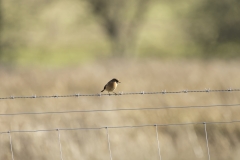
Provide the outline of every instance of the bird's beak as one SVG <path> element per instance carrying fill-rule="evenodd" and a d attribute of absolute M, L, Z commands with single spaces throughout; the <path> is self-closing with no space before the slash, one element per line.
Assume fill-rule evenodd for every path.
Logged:
<path fill-rule="evenodd" d="M 120 81 L 117 83 L 122 83 Z"/>

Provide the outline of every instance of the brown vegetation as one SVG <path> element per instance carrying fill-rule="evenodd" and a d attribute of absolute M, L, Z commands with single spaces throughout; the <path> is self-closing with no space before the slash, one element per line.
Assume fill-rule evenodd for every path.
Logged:
<path fill-rule="evenodd" d="M 107 81 L 113 78 L 117 78 L 122 82 L 118 87 L 116 92 L 160 91 L 165 90 L 169 91 L 192 90 L 201 90 L 206 88 L 217 89 L 239 88 L 239 72 L 240 64 L 236 62 L 211 61 L 207 62 L 197 61 L 167 61 L 145 60 L 138 61 L 115 60 L 111 62 L 105 61 L 83 65 L 73 68 L 48 70 L 19 68 L 15 69 L 1 68 L 0 73 L 1 77 L 0 81 L 1 87 L 0 97 L 7 97 L 13 95 L 61 95 L 78 93 L 83 94 L 99 93 Z M 35 115 L 0 116 L 0 131 L 17 130 L 29 130 L 63 128 L 94 127 L 127 125 L 158 124 L 212 121 L 227 121 L 239 119 L 239 107 L 214 107 L 212 108 L 178 109 L 108 112 Z M 220 104 L 230 104 L 239 103 L 239 93 L 235 92 L 219 93 L 197 93 L 158 95 L 139 95 L 65 98 L 0 100 L 0 113 L 35 112 L 79 110 L 130 108 L 136 108 L 201 105 Z M 203 125 L 189 125 L 185 126 L 177 126 L 159 127 L 159 137 L 161 149 L 162 159 L 175 160 L 207 159 L 207 152 Z M 143 128 L 109 129 L 113 160 L 132 159 L 158 159 L 155 127 L 145 127 Z M 106 131 L 102 130 L 61 131 L 61 137 L 63 156 L 63 160 L 86 159 L 109 159 Z M 21 160 L 34 159 L 60 159 L 57 130 L 52 132 L 24 133 L 12 133 L 13 150 L 15 159 Z M 230 124 L 207 125 L 209 140 L 211 160 L 235 160 L 239 158 L 240 140 L 240 131 L 238 123 Z M 9 138 L 7 134 L 0 134 L 0 159 L 11 160 L 11 155 L 9 143 Z"/>

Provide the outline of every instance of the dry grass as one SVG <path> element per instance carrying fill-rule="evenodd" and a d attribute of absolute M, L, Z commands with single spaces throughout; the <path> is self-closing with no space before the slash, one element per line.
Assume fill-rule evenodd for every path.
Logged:
<path fill-rule="evenodd" d="M 239 73 L 240 63 L 236 62 L 211 61 L 207 62 L 197 61 L 183 61 L 131 60 L 119 60 L 95 62 L 72 68 L 47 70 L 40 69 L 18 68 L 14 69 L 6 68 L 0 69 L 1 79 L 0 78 L 1 90 L 0 97 L 6 97 L 12 95 L 59 95 L 79 93 L 90 94 L 99 92 L 108 80 L 115 77 L 122 81 L 117 90 L 126 92 L 147 91 L 173 91 L 210 88 L 215 89 L 239 88 L 240 77 Z M 236 120 L 240 116 L 238 107 L 216 107 L 212 108 L 178 109 L 143 111 L 132 111 L 89 113 L 56 114 L 42 115 L 0 116 L 0 131 L 17 130 L 29 130 L 59 128 L 91 127 L 106 126 L 173 123 L 207 121 L 221 121 Z M 232 93 L 196 93 L 186 94 L 113 96 L 47 99 L 28 99 L 0 100 L 0 113 L 33 112 L 102 109 L 179 106 L 219 104 L 230 104 L 239 103 L 240 92 Z M 158 127 L 162 159 L 175 160 L 207 159 L 207 152 L 203 125 L 190 125 L 184 126 Z M 134 159 L 141 160 L 158 159 L 155 129 L 154 127 L 143 127 L 145 128 L 115 129 L 109 129 L 113 160 Z M 106 131 L 102 130 L 61 131 L 63 155 L 64 160 L 87 159 L 109 159 Z M 37 160 L 44 159 L 60 159 L 57 132 L 41 132 L 37 133 L 12 133 L 13 148 L 15 159 L 22 160 L 32 159 Z M 211 156 L 211 160 L 235 160 L 239 159 L 240 124 L 223 124 L 219 125 L 208 125 L 209 141 Z M 0 134 L 0 159 L 11 159 L 8 134 Z"/>

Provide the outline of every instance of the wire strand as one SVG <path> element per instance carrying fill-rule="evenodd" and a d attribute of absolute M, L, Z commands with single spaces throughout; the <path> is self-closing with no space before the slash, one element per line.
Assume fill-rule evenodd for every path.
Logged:
<path fill-rule="evenodd" d="M 59 129 L 57 129 L 58 133 L 58 138 L 59 144 L 60 154 L 61 160 L 63 160 L 62 151 L 62 149 L 60 137 L 60 133 Z"/>
<path fill-rule="evenodd" d="M 100 93 L 94 94 L 79 94 L 61 95 L 54 95 L 46 96 L 48 95 L 40 96 L 35 95 L 31 96 L 16 96 L 4 97 L 0 97 L 0 100 L 13 99 L 29 99 L 46 98 L 62 98 L 79 97 L 91 97 L 112 96 L 130 95 L 139 95 L 156 94 L 174 94 L 199 93 L 219 92 L 239 92 L 240 90 L 240 89 L 233 89 L 229 88 L 231 89 L 217 89 L 213 90 L 209 89 L 201 90 L 191 90 L 173 91 L 166 91 L 166 90 L 154 92 L 143 92 L 145 91 L 137 92 L 127 92 L 129 93 L 120 92 L 117 94 L 104 94 Z"/>
<path fill-rule="evenodd" d="M 9 137 L 10 148 L 11 150 L 12 160 L 14 160 L 14 157 L 12 144 L 12 140 L 10 131 L 8 131 Z"/>
<path fill-rule="evenodd" d="M 195 108 L 202 108 L 219 107 L 233 107 L 240 106 L 240 104 L 213 104 L 215 105 L 210 105 L 192 106 L 174 106 L 164 107 L 146 108 L 130 108 L 116 109 L 112 109 L 94 110 L 72 110 L 68 111 L 48 112 L 29 112 L 11 113 L 6 113 L 0 114 L 0 116 L 10 116 L 27 115 L 34 115 L 51 114 L 61 114 L 72 113 L 76 113 L 97 112 L 107 112 L 124 111 L 134 111 L 149 110 L 153 110 L 170 109 L 178 109 Z"/>
<path fill-rule="evenodd" d="M 235 120 L 231 121 L 225 121 L 207 122 L 191 122 L 181 123 L 163 124 L 149 124 L 137 125 L 119 126 L 108 126 L 107 128 L 109 129 L 120 128 L 138 128 L 143 127 L 158 126 L 174 126 L 189 125 L 206 124 L 220 124 L 235 123 L 239 123 L 240 121 L 240 120 Z M 93 130 L 106 129 L 106 127 L 89 127 L 90 128 L 84 127 L 86 128 L 64 128 L 60 129 L 59 127 L 59 132 L 60 130 L 64 131 L 81 130 Z M 50 132 L 58 130 L 56 129 L 44 129 L 40 130 L 12 130 L 11 133 L 18 133 L 35 132 Z M 9 131 L 5 131 L 1 132 L 0 133 L 3 134 L 11 132 Z"/>
<path fill-rule="evenodd" d="M 161 160 L 161 156 L 160 147 L 158 133 L 158 125 L 155 125 L 156 131 L 157 142 L 158 148 L 159 160 Z"/>
<path fill-rule="evenodd" d="M 112 154 L 111 150 L 110 139 L 108 129 L 108 127 L 106 127 L 107 138 L 108 142 L 108 146 L 110 158 L 110 160 L 112 160 Z"/>
<path fill-rule="evenodd" d="M 208 160 L 210 160 L 210 152 L 208 142 L 208 136 L 207 132 L 206 123 L 204 123 L 205 134 L 206 138 L 206 143 L 208 154 Z"/>

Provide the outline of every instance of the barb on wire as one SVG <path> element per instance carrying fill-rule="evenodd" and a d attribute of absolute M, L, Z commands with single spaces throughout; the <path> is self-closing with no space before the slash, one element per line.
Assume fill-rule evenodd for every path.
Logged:
<path fill-rule="evenodd" d="M 178 109 L 195 108 L 202 108 L 219 107 L 233 107 L 240 106 L 240 104 L 216 104 L 212 105 L 190 106 L 171 106 L 148 108 L 128 108 L 116 109 L 112 109 L 94 110 L 78 110 L 62 111 L 44 112 L 30 112 L 12 113 L 6 113 L 0 114 L 0 116 L 9 116 L 26 115 L 38 115 L 53 114 L 57 114 L 74 113 L 78 113 L 95 112 L 108 112 L 125 111 L 132 111 L 149 110 L 153 110 L 170 109 Z"/>
<path fill-rule="evenodd" d="M 209 87 L 208 89 L 202 90 L 191 90 L 173 91 L 168 91 L 164 90 L 157 92 L 147 92 L 143 91 L 139 92 L 131 92 L 127 93 L 119 92 L 119 94 L 110 94 L 111 95 L 115 96 L 128 95 L 139 95 L 156 94 L 175 94 L 192 93 L 198 93 L 221 92 L 239 92 L 240 90 L 240 89 L 225 89 L 211 90 Z M 94 97 L 109 96 L 109 94 L 103 94 L 99 93 L 95 94 L 77 94 L 65 95 L 61 95 L 39 96 L 36 95 L 32 96 L 16 96 L 4 97 L 0 97 L 0 100 L 9 99 L 28 99 L 45 98 L 61 98 L 78 97 Z"/>
<path fill-rule="evenodd" d="M 148 124 L 138 125 L 120 126 L 114 126 L 102 127 L 98 127 L 80 128 L 66 128 L 58 129 L 60 132 L 60 130 L 64 131 L 81 130 L 92 130 L 107 129 L 105 128 L 109 129 L 120 128 L 118 129 L 125 128 L 138 128 L 142 127 L 161 126 L 174 126 L 189 125 L 206 124 L 222 124 L 235 123 L 239 123 L 240 121 L 240 120 L 234 120 L 232 121 L 225 121 L 207 122 L 193 122 L 179 123 L 161 124 Z M 18 133 L 35 132 L 49 132 L 56 131 L 56 129 L 44 129 L 40 130 L 12 130 L 11 133 Z M 0 132 L 0 134 L 3 134 L 10 133 L 10 131 L 6 131 L 4 132 Z"/>

